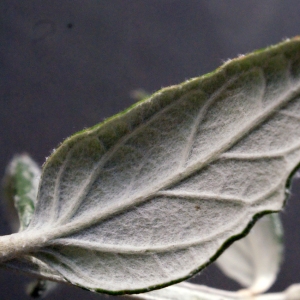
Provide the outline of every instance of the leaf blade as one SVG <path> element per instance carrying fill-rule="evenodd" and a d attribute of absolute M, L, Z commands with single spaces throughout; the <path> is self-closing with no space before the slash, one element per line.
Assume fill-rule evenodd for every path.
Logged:
<path fill-rule="evenodd" d="M 213 260 L 230 241 L 243 233 L 255 215 L 281 209 L 285 197 L 284 188 L 289 175 L 300 161 L 299 131 L 299 65 L 299 40 L 296 39 L 228 63 L 214 73 L 159 92 L 130 110 L 95 127 L 79 133 L 66 140 L 45 164 L 37 209 L 29 230 L 44 230 L 48 240 L 44 247 L 34 255 L 51 266 L 73 283 L 95 290 L 105 291 L 111 293 L 134 293 L 171 284 L 190 276 Z M 222 204 L 226 205 L 227 215 L 222 217 Z M 276 179 L 274 184 L 269 179 L 271 174 Z M 251 170 L 245 180 L 245 170 Z M 92 277 L 96 272 L 99 279 Z"/>

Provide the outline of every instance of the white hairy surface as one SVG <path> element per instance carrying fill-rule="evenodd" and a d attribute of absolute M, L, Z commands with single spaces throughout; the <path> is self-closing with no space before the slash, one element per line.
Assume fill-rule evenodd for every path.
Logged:
<path fill-rule="evenodd" d="M 48 160 L 44 167 L 38 198 L 37 208 L 30 226 L 24 234 L 35 232 L 43 242 L 37 249 L 32 249 L 32 254 L 72 283 L 92 290 L 112 293 L 137 292 L 163 286 L 191 276 L 215 258 L 231 237 L 242 234 L 255 215 L 263 212 L 281 210 L 285 197 L 285 188 L 288 177 L 300 160 L 300 88 L 299 73 L 295 67 L 299 65 L 299 55 L 288 56 L 289 48 L 283 46 L 262 54 L 254 54 L 248 58 L 241 58 L 228 63 L 213 75 L 197 79 L 163 90 L 125 114 L 117 116 L 101 125 L 79 133 L 66 140 Z"/>

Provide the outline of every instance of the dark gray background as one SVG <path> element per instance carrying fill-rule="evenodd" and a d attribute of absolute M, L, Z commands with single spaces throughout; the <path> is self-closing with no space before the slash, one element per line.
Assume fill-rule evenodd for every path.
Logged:
<path fill-rule="evenodd" d="M 0 138 L 0 171 L 3 175 L 7 163 L 14 153 L 29 152 L 41 165 L 57 144 L 74 132 L 93 125 L 129 106 L 135 101 L 130 98 L 130 91 L 141 87 L 150 92 L 165 86 L 178 83 L 213 70 L 226 60 L 253 50 L 280 42 L 283 38 L 292 37 L 300 33 L 300 2 L 296 0 L 283 1 L 277 0 L 264 1 L 216 0 L 203 1 L 131 0 L 82 1 L 44 0 L 1 0 L 0 7 L 0 127 L 2 131 Z M 282 216 L 286 234 L 285 239 L 286 247 L 283 267 L 273 290 L 280 291 L 293 282 L 300 282 L 300 255 L 299 214 L 300 180 L 294 180 L 293 194 Z M 0 299 L 28 299 L 23 293 L 26 277 L 0 269 Z M 228 289 L 238 287 L 212 266 L 196 278 L 198 282 Z M 104 299 L 100 296 L 72 287 L 63 286 L 45 299 Z M 9 233 L 8 223 L 1 209 L 0 234 Z"/>

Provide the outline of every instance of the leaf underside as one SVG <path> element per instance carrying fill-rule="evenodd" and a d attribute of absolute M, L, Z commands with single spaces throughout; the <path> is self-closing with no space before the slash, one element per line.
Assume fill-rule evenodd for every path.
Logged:
<path fill-rule="evenodd" d="M 165 286 L 192 276 L 212 261 L 235 239 L 245 234 L 256 215 L 280 210 L 284 202 L 286 182 L 300 160 L 300 40 L 297 38 L 228 62 L 213 73 L 161 90 L 148 99 L 95 127 L 80 132 L 65 140 L 44 164 L 36 210 L 26 234 L 43 236 L 43 245 L 30 254 L 47 264 L 69 282 L 91 290 L 116 294 L 141 292 Z"/>

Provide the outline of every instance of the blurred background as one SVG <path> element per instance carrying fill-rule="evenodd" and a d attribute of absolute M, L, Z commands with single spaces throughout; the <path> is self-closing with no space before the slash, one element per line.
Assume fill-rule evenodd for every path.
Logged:
<path fill-rule="evenodd" d="M 4 173 L 6 165 L 15 153 L 27 152 L 41 165 L 57 145 L 74 132 L 93 125 L 126 108 L 135 102 L 130 93 L 139 87 L 151 93 L 159 89 L 211 71 L 228 59 L 281 41 L 285 38 L 300 34 L 300 2 L 296 0 L 251 0 L 247 1 L 231 0 L 224 1 L 216 0 L 150 0 L 42 0 L 2 0 L 0 4 L 0 127 L 2 131 L 0 138 L 0 173 Z M 296 282 L 300 282 L 300 202 L 300 179 L 294 179 L 292 194 L 282 215 L 285 233 L 285 258 L 281 272 L 272 290 L 279 291 Z M 24 286 L 30 280 L 24 276 L 0 269 L 0 299 L 29 299 L 24 293 Z M 227 289 L 238 289 L 238 285 L 228 279 L 212 265 L 194 278 L 194 282 Z M 114 297 L 93 294 L 75 287 L 62 286 L 44 299 L 118 299 Z M 10 229 L 1 206 L 0 234 L 8 234 Z"/>

